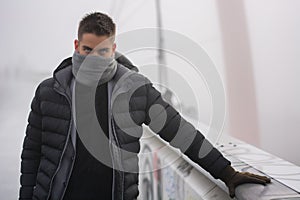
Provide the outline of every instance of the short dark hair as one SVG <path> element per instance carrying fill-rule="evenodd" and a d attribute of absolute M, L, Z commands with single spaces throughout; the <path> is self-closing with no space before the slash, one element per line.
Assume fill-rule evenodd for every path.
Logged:
<path fill-rule="evenodd" d="M 79 41 L 81 39 L 83 34 L 86 33 L 92 33 L 97 35 L 98 36 L 103 36 L 114 37 L 115 35 L 116 28 L 114 23 L 112 19 L 107 15 L 103 13 L 98 12 L 95 12 L 88 14 L 83 17 L 79 24 L 78 33 L 78 37 Z"/>

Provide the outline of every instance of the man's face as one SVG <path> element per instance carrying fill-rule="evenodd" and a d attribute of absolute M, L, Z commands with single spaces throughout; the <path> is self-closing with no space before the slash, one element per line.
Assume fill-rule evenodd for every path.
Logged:
<path fill-rule="evenodd" d="M 116 44 L 112 41 L 112 39 L 107 36 L 98 36 L 94 34 L 90 33 L 84 33 L 81 39 L 80 40 L 76 40 L 74 41 L 75 49 L 79 54 L 84 55 L 92 54 L 93 55 L 99 55 L 105 57 L 112 57 L 114 53 L 116 48 Z"/>

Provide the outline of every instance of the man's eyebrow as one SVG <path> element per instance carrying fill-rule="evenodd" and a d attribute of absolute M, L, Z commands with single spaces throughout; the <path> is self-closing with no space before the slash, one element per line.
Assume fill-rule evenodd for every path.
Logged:
<path fill-rule="evenodd" d="M 110 48 L 107 47 L 102 47 L 104 48 L 95 49 L 98 50 L 106 50 Z"/>
<path fill-rule="evenodd" d="M 84 48 L 88 50 L 93 50 L 93 48 L 83 45 L 83 49 Z"/>

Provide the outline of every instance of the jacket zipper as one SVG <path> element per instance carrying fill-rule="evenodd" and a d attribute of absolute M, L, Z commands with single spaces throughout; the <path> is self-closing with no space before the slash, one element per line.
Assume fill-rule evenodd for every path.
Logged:
<path fill-rule="evenodd" d="M 115 179 L 114 180 L 115 172 L 115 166 L 113 158 L 114 157 L 113 154 L 114 156 L 113 149 L 113 144 L 112 144 L 110 144 L 110 152 L 112 164 L 112 170 L 113 174 L 112 185 L 112 192 L 111 190 L 112 195 L 112 199 L 115 199 L 114 195 Z M 112 118 L 110 118 L 110 120 L 111 128 L 110 126 L 111 131 L 113 131 L 112 128 Z M 110 138 L 108 139 L 111 141 L 113 142 L 111 143 L 114 143 L 114 141 Z M 114 136 L 113 132 L 111 135 L 114 137 Z M 112 137 L 110 135 L 109 135 L 109 137 Z M 111 116 L 110 114 L 109 116 Z"/>
<path fill-rule="evenodd" d="M 67 187 L 68 184 L 72 173 L 71 172 L 73 171 L 75 160 L 76 154 L 76 150 L 74 154 L 74 159 L 72 161 L 71 169 L 68 175 L 66 183 L 67 183 L 65 186 L 61 196 L 60 200 L 62 200 L 65 194 Z"/>
<path fill-rule="evenodd" d="M 117 137 L 114 124 L 113 119 L 112 117 L 111 119 L 112 127 L 112 131 L 113 135 L 115 138 L 115 140 L 117 144 L 119 156 L 120 159 L 118 160 L 119 164 L 118 164 L 121 169 L 122 164 L 121 161 L 122 163 L 121 158 L 122 156 L 119 148 L 121 148 L 119 143 Z M 119 172 L 120 170 L 121 178 L 121 200 L 123 200 L 124 196 L 124 173 L 120 168 Z"/>
<path fill-rule="evenodd" d="M 54 174 L 51 179 L 50 184 L 49 192 L 47 198 L 47 200 L 49 200 L 51 194 L 52 186 L 52 185 L 54 178 L 58 172 L 61 164 L 62 159 L 67 147 L 69 140 L 70 133 L 72 125 L 72 121 L 71 119 L 68 132 L 67 137 L 66 143 L 65 143 L 63 151 L 61 155 L 61 156 L 58 167 L 57 168 Z M 66 98 L 68 102 L 70 107 L 71 107 L 70 104 L 71 106 L 71 101 L 68 96 L 64 93 L 55 88 L 54 89 L 54 90 L 65 97 L 66 97 Z M 72 108 L 71 109 L 72 111 Z M 72 112 L 71 113 L 72 115 Z"/>

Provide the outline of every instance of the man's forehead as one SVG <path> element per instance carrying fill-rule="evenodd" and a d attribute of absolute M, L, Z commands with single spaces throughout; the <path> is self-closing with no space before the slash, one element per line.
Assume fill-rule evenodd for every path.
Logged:
<path fill-rule="evenodd" d="M 80 41 L 81 45 L 83 45 L 94 48 L 97 46 L 102 47 L 100 46 L 105 46 L 112 45 L 113 43 L 112 37 L 105 36 L 98 36 L 94 34 L 90 33 L 87 33 L 83 34 L 81 39 Z"/>

